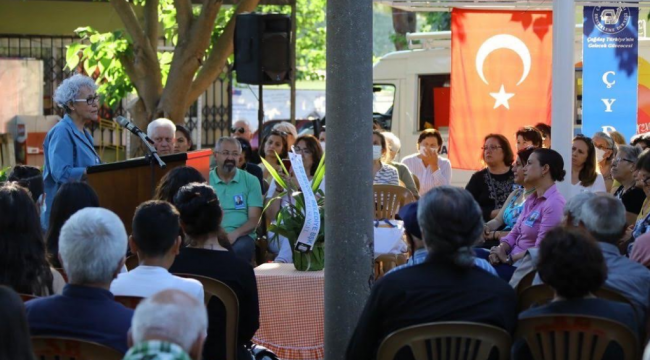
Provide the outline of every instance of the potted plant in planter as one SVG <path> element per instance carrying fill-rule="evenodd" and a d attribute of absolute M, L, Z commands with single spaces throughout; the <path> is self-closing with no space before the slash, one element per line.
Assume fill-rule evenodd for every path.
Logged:
<path fill-rule="evenodd" d="M 324 269 L 324 204 L 325 200 L 323 191 L 319 189 L 325 174 L 325 155 L 324 153 L 311 182 L 311 188 L 317 200 L 321 225 L 313 248 L 307 252 L 301 252 L 294 249 L 296 243 L 305 223 L 305 197 L 298 185 L 285 181 L 267 160 L 261 159 L 264 165 L 275 181 L 277 186 L 282 187 L 283 191 L 269 201 L 264 210 L 265 213 L 270 204 L 275 201 L 281 201 L 284 197 L 288 198 L 287 206 L 281 206 L 275 219 L 267 229 L 274 234 L 268 241 L 280 242 L 279 236 L 283 236 L 287 238 L 293 251 L 293 262 L 296 269 L 300 271 L 316 271 Z M 287 179 L 291 177 L 289 173 L 278 156 L 279 162 Z"/>

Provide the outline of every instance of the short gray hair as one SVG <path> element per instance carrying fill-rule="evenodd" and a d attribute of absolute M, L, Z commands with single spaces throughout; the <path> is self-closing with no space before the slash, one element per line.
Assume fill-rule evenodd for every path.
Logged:
<path fill-rule="evenodd" d="M 394 133 L 390 132 L 383 132 L 383 134 L 388 144 L 389 149 L 395 153 L 395 154 L 399 153 L 399 152 L 401 148 L 401 142 L 400 140 Z"/>
<path fill-rule="evenodd" d="M 150 123 L 147 127 L 147 136 L 152 137 L 156 129 L 160 127 L 167 127 L 171 129 L 173 134 L 174 133 L 176 132 L 176 126 L 171 120 L 164 118 L 158 118 Z"/>
<path fill-rule="evenodd" d="M 284 121 L 286 122 L 281 122 L 274 125 L 273 128 L 275 130 L 282 131 L 291 134 L 294 138 L 295 140 L 298 136 L 297 131 L 295 126 L 289 122 Z"/>
<path fill-rule="evenodd" d="M 571 217 L 571 225 L 575 226 L 575 227 L 579 226 L 582 212 L 582 208 L 585 203 L 589 200 L 596 197 L 597 195 L 591 192 L 583 192 L 578 194 L 566 201 L 563 213 L 565 217 Z"/>
<path fill-rule="evenodd" d="M 60 107 L 66 109 L 68 112 L 68 104 L 76 99 L 77 99 L 79 93 L 82 88 L 86 88 L 92 91 L 96 91 L 97 86 L 92 78 L 79 74 L 77 74 L 64 80 L 55 91 L 53 98 L 54 102 Z"/>
<path fill-rule="evenodd" d="M 641 152 L 641 150 L 639 147 L 627 145 L 619 145 L 618 150 L 618 152 L 624 154 L 624 157 L 629 160 L 634 161 L 635 165 Z"/>
<path fill-rule="evenodd" d="M 592 140 L 596 138 L 601 138 L 607 142 L 608 146 L 609 149 L 612 150 L 612 153 L 607 161 L 609 164 L 617 154 L 617 147 L 615 141 L 607 133 L 600 131 L 602 132 L 597 132 L 593 135 Z"/>
<path fill-rule="evenodd" d="M 481 209 L 470 193 L 465 189 L 449 186 L 441 186 L 433 189 L 425 194 L 419 201 L 417 219 L 422 231 L 424 242 L 434 255 L 450 259 L 458 266 L 467 268 L 474 265 L 474 256 L 471 248 L 480 237 L 484 226 Z"/>
<path fill-rule="evenodd" d="M 178 290 L 165 290 L 145 299 L 137 306 L 132 319 L 131 335 L 134 343 L 139 343 L 148 339 L 162 338 L 167 339 L 172 339 L 187 352 L 189 353 L 195 341 L 201 336 L 205 337 L 207 333 L 208 319 L 205 305 L 186 293 Z"/>
<path fill-rule="evenodd" d="M 608 194 L 602 194 L 586 201 L 583 206 L 580 220 L 588 232 L 597 240 L 602 242 L 613 243 L 619 240 L 625 231 L 626 221 L 626 211 L 622 202 L 618 199 Z"/>
<path fill-rule="evenodd" d="M 220 151 L 221 149 L 221 145 L 225 142 L 232 143 L 230 144 L 235 144 L 239 152 L 241 153 L 242 151 L 241 143 L 235 138 L 229 137 L 223 137 L 219 138 L 215 145 L 214 151 Z"/>
<path fill-rule="evenodd" d="M 85 284 L 92 283 L 109 284 L 112 280 L 121 259 L 125 257 L 127 249 L 127 235 L 124 225 L 117 215 L 109 210 L 101 208 L 83 208 L 69 218 L 61 229 L 59 240 L 59 252 L 62 259 L 63 265 L 71 284 Z"/>

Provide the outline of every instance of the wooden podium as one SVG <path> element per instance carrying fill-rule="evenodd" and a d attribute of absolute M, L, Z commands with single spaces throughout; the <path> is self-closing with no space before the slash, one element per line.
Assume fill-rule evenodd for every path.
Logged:
<path fill-rule="evenodd" d="M 197 169 L 208 181 L 211 150 L 201 150 L 189 153 L 182 153 L 163 156 L 161 158 L 166 164 L 166 169 L 161 169 L 156 162 L 153 168 L 146 158 L 138 158 L 125 161 L 92 166 L 87 168 L 88 183 L 96 192 L 99 198 L 100 206 L 116 213 L 124 223 L 127 233 L 131 234 L 132 219 L 137 206 L 146 201 L 151 199 L 160 180 L 168 171 L 180 166 L 188 166 Z"/>

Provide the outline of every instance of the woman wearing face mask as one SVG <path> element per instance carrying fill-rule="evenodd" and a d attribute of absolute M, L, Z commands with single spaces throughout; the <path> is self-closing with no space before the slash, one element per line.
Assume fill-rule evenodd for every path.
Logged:
<path fill-rule="evenodd" d="M 380 131 L 374 130 L 373 133 L 373 172 L 374 184 L 378 184 L 399 185 L 399 177 L 397 169 L 389 165 L 383 163 L 381 159 L 384 158 L 387 152 L 387 144 L 385 138 Z"/>
<path fill-rule="evenodd" d="M 419 153 L 410 155 L 403 159 L 403 164 L 407 166 L 413 175 L 418 177 L 420 184 L 419 194 L 423 195 L 433 188 L 439 186 L 446 185 L 450 185 L 452 172 L 451 168 L 451 164 L 449 160 L 439 156 L 443 142 L 442 137 L 439 131 L 435 129 L 426 129 L 419 135 L 417 146 Z"/>
<path fill-rule="evenodd" d="M 318 135 L 318 137 L 322 150 L 325 151 L 326 135 L 326 127 L 327 126 L 323 125 Z"/>
<path fill-rule="evenodd" d="M 599 171 L 604 179 L 607 192 L 610 192 L 614 184 L 614 180 L 611 173 L 612 160 L 615 158 L 617 150 L 616 144 L 612 138 L 607 134 L 603 132 L 596 132 L 592 138 L 592 141 L 594 145 L 596 154 L 596 159 Z M 614 188 L 617 188 L 620 184 L 616 183 Z"/>
<path fill-rule="evenodd" d="M 606 186 L 602 175 L 597 173 L 596 169 L 597 165 L 596 160 L 596 149 L 591 139 L 583 135 L 579 135 L 574 138 L 572 148 L 572 172 L 571 185 L 569 196 L 570 198 L 582 192 L 606 192 Z"/>

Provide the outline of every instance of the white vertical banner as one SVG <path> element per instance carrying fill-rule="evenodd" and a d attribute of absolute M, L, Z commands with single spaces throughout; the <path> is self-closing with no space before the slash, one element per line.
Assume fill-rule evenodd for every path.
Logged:
<path fill-rule="evenodd" d="M 304 197 L 305 209 L 305 221 L 302 229 L 296 242 L 294 249 L 301 252 L 307 252 L 313 249 L 315 243 L 321 227 L 320 216 L 317 201 L 311 187 L 311 183 L 308 178 L 303 165 L 302 156 L 290 151 L 289 158 L 291 162 L 291 166 L 298 181 L 299 185 Z"/>

